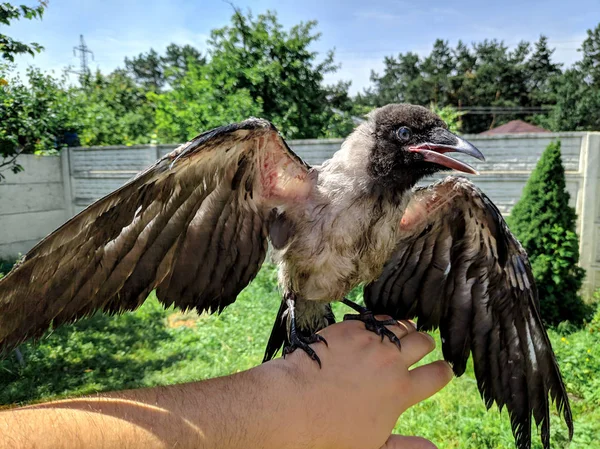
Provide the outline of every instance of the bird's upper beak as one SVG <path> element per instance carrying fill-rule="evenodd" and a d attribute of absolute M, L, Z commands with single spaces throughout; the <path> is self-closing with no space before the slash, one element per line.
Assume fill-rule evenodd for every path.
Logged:
<path fill-rule="evenodd" d="M 467 164 L 445 155 L 445 153 L 456 152 L 467 154 L 477 159 L 484 161 L 485 159 L 483 155 L 474 145 L 445 129 L 440 127 L 433 130 L 427 142 L 410 147 L 409 151 L 417 152 L 423 155 L 425 161 L 432 162 L 459 171 L 472 174 L 479 174 L 474 168 Z"/>

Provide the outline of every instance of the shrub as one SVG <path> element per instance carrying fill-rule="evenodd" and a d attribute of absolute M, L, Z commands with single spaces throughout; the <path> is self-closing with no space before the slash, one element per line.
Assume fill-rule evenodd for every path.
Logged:
<path fill-rule="evenodd" d="M 460 111 L 451 106 L 447 106 L 441 107 L 432 103 L 429 108 L 435 113 L 447 124 L 448 128 L 451 132 L 458 133 L 461 131 L 462 125 L 462 116 L 465 115 L 465 111 Z"/>
<path fill-rule="evenodd" d="M 0 257 L 0 279 L 6 275 L 12 268 L 17 262 L 18 260 L 7 258 L 9 259 L 5 259 Z"/>
<path fill-rule="evenodd" d="M 524 190 L 522 197 L 513 209 L 508 221 L 512 230 L 517 236 L 530 257 L 534 275 L 537 283 L 543 320 L 549 324 L 554 325 L 567 320 L 579 326 L 591 314 L 591 308 L 584 303 L 579 294 L 585 273 L 583 269 L 577 265 L 579 258 L 578 239 L 575 232 L 576 216 L 575 210 L 568 205 L 569 195 L 565 187 L 565 174 L 561 159 L 560 142 L 552 142 L 543 153 Z"/>

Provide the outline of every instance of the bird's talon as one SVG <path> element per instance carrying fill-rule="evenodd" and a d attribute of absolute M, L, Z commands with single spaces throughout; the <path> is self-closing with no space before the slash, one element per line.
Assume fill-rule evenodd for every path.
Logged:
<path fill-rule="evenodd" d="M 348 314 L 344 316 L 344 321 L 349 320 L 358 320 L 364 323 L 366 329 L 380 336 L 381 336 L 381 342 L 386 337 L 401 350 L 401 343 L 399 338 L 391 331 L 384 326 L 389 325 L 398 325 L 397 321 L 392 319 L 384 320 L 380 320 L 376 319 L 371 311 L 366 310 L 356 314 Z"/>
<path fill-rule="evenodd" d="M 285 360 L 286 355 L 290 354 L 299 348 L 303 350 L 307 355 L 319 365 L 320 369 L 322 366 L 320 359 L 314 350 L 309 346 L 310 344 L 322 342 L 328 347 L 328 344 L 325 338 L 317 334 L 314 334 L 307 338 L 295 335 L 291 336 L 291 340 L 290 345 L 286 346 L 283 351 L 283 356 Z"/>
<path fill-rule="evenodd" d="M 316 334 L 314 334 L 316 338 L 316 341 L 314 342 L 320 342 L 324 343 L 328 348 L 328 343 L 326 339 L 320 335 Z"/>
<path fill-rule="evenodd" d="M 379 321 L 381 324 L 386 325 L 394 325 L 399 326 L 399 324 L 397 320 L 393 319 L 389 319 L 387 320 L 383 320 Z"/>

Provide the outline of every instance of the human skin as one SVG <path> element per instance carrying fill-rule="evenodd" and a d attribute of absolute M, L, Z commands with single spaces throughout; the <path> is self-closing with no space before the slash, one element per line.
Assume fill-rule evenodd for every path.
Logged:
<path fill-rule="evenodd" d="M 408 408 L 434 394 L 450 381 L 452 373 L 446 362 L 438 361 L 409 370 L 436 345 L 430 336 L 417 332 L 412 324 L 404 321 L 388 328 L 401 338 L 401 349 L 365 329 L 360 321 L 346 321 L 326 328 L 320 334 L 329 342 L 312 345 L 322 362 L 322 369 L 303 352 L 299 351 L 234 375 L 193 383 L 109 393 L 18 408 L 0 412 L 0 449 L 7 449 L 143 449 L 173 448 L 182 449 L 282 448 L 297 449 L 422 449 L 435 447 L 430 441 L 416 437 L 389 436 L 398 418 Z"/>

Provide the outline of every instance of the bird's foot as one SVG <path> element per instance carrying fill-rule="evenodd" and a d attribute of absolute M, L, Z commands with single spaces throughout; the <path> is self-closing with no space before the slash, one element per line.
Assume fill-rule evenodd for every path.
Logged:
<path fill-rule="evenodd" d="M 298 348 L 303 350 L 312 360 L 316 361 L 321 369 L 321 363 L 320 359 L 316 353 L 309 345 L 315 343 L 321 342 L 328 346 L 327 341 L 321 336 L 317 334 L 314 334 L 307 338 L 300 335 L 298 335 L 294 332 L 290 337 L 290 344 L 284 348 L 283 353 L 283 357 L 293 352 Z"/>
<path fill-rule="evenodd" d="M 352 303 L 348 300 L 344 299 L 343 303 L 351 307 L 359 313 L 355 314 L 346 314 L 343 319 L 344 321 L 349 320 L 357 320 L 364 323 L 366 329 L 375 333 L 381 337 L 382 341 L 386 337 L 400 349 L 401 349 L 401 345 L 400 340 L 393 332 L 386 328 L 386 325 L 398 325 L 397 321 L 393 319 L 381 320 L 376 319 L 373 313 L 367 309 L 357 304 Z"/>

